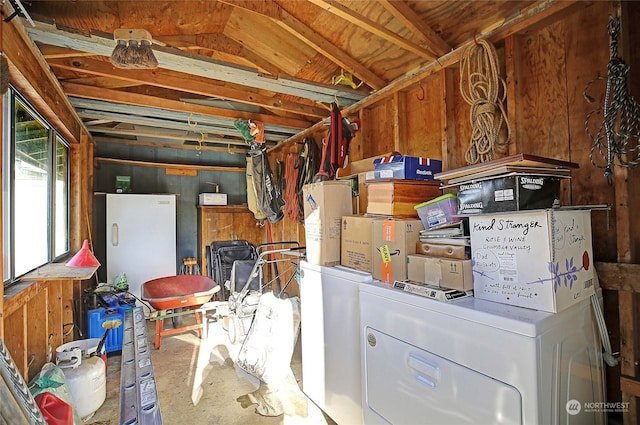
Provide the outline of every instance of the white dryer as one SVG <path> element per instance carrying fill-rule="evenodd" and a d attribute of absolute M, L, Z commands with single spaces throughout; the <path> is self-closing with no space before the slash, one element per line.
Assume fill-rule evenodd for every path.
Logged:
<path fill-rule="evenodd" d="M 604 373 L 598 332 L 589 301 L 555 314 L 500 304 L 471 297 L 451 302 L 440 302 L 394 289 L 389 285 L 375 281 L 360 285 L 360 304 L 363 389 L 362 394 L 364 424 L 472 424 L 476 425 L 489 424 L 605 424 L 605 413 L 588 409 L 590 402 L 604 402 Z"/>
<path fill-rule="evenodd" d="M 361 394 L 362 385 L 361 376 L 361 357 L 359 315 L 359 288 L 363 283 L 372 281 L 371 274 L 339 266 L 331 267 L 321 266 L 301 261 L 301 276 L 300 289 L 301 311 L 302 383 L 303 390 L 307 396 L 339 425 L 357 425 L 362 423 Z"/>

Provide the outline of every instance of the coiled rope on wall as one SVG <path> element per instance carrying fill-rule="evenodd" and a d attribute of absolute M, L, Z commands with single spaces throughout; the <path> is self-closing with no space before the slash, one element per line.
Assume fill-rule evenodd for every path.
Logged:
<path fill-rule="evenodd" d="M 610 179 L 613 175 L 612 167 L 616 164 L 620 166 L 630 168 L 640 164 L 640 107 L 627 87 L 627 78 L 630 68 L 617 53 L 620 30 L 620 17 L 610 17 L 608 25 L 608 32 L 610 39 L 610 58 L 607 68 L 607 81 L 603 107 L 595 109 L 588 114 L 585 123 L 586 132 L 594 142 L 590 154 L 590 161 L 594 166 L 605 169 L 604 176 Z M 591 133 L 589 127 L 590 118 L 602 112 L 603 120 L 596 135 Z M 585 88 L 584 95 L 588 101 L 592 102 L 595 100 L 587 93 L 591 83 L 604 78 L 600 77 L 589 82 Z M 595 160 L 598 154 L 605 163 Z"/>
<path fill-rule="evenodd" d="M 464 157 L 469 165 L 496 159 L 496 152 L 506 152 L 511 133 L 504 105 L 506 94 L 506 84 L 499 74 L 497 54 L 494 46 L 486 40 L 476 40 L 474 35 L 474 43 L 467 48 L 460 61 L 460 91 L 463 98 L 471 107 L 470 112 L 470 120 L 472 127 L 472 133 L 470 143 Z"/>

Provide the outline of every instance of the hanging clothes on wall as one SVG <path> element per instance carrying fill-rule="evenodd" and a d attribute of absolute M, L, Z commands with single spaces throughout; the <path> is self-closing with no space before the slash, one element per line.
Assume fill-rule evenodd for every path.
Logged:
<path fill-rule="evenodd" d="M 271 223 L 278 223 L 284 216 L 282 209 L 285 204 L 280 191 L 274 180 L 273 174 L 265 150 L 264 145 L 252 144 L 248 154 L 251 161 L 252 175 L 252 179 L 256 194 L 257 206 Z"/>

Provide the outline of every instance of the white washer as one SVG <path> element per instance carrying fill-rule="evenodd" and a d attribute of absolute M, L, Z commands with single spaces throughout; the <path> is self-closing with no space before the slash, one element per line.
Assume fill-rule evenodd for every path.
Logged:
<path fill-rule="evenodd" d="M 330 267 L 316 265 L 301 261 L 300 299 L 301 305 L 302 388 L 307 396 L 338 424 L 345 425 L 362 424 L 361 395 L 362 384 L 361 375 L 359 308 L 359 288 L 362 283 L 373 281 L 370 274 L 340 266 Z"/>
<path fill-rule="evenodd" d="M 599 337 L 590 304 L 587 300 L 559 313 L 554 314 L 476 299 L 472 297 L 446 303 L 403 292 L 383 283 L 360 284 L 360 312 L 362 331 L 363 421 L 367 424 L 410 424 L 427 423 L 440 424 L 605 424 L 605 413 L 590 408 L 589 402 L 604 402 L 604 376 Z"/>

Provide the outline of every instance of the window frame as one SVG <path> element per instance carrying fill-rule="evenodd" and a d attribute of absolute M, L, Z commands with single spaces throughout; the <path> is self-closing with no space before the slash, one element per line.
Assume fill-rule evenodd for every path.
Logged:
<path fill-rule="evenodd" d="M 71 177 L 71 147 L 68 141 L 39 112 L 18 90 L 11 85 L 3 97 L 3 128 L 2 132 L 3 142 L 2 146 L 3 152 L 3 204 L 2 208 L 3 222 L 3 245 L 4 257 L 3 284 L 5 288 L 16 282 L 23 275 L 44 265 L 61 259 L 69 254 L 70 248 L 71 219 L 70 215 L 71 199 L 70 187 Z M 47 199 L 47 233 L 46 237 L 47 259 L 44 263 L 37 265 L 32 269 L 16 276 L 16 258 L 15 227 L 16 207 L 15 203 L 16 185 L 16 118 L 17 110 L 16 106 L 18 102 L 31 115 L 43 125 L 47 132 L 47 144 L 48 152 L 47 159 L 48 167 L 46 187 Z M 64 210 L 65 243 L 66 248 L 56 256 L 56 238 L 60 236 L 56 227 L 59 214 L 56 212 L 58 173 L 58 151 L 59 143 L 66 152 L 65 176 L 66 188 L 63 192 L 65 205 Z"/>

